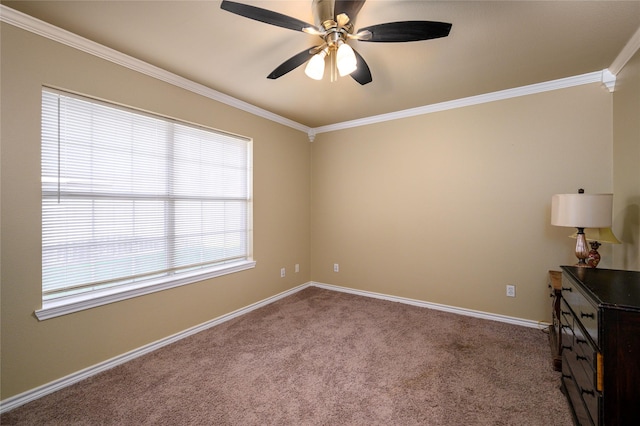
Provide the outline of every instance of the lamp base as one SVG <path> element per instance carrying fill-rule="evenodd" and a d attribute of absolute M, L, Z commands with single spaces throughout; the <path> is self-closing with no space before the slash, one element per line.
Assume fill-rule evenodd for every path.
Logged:
<path fill-rule="evenodd" d="M 584 232 L 584 228 L 579 227 L 577 234 L 576 243 L 575 254 L 579 261 L 575 266 L 580 267 L 591 267 L 587 264 L 586 259 L 588 258 L 589 252 L 587 246 L 586 238 Z"/>

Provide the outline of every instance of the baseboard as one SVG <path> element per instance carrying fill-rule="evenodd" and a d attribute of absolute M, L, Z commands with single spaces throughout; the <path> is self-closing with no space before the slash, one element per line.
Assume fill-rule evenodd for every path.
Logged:
<path fill-rule="evenodd" d="M 183 331 L 159 340 L 84 369 L 33 389 L 14 396 L 0 402 L 0 414 L 11 410 L 32 401 L 79 382 L 85 379 L 168 345 L 192 335 L 200 332 L 267 305 L 309 287 L 311 283 L 309 282 L 296 287 L 245 307 L 206 322 Z"/>
<path fill-rule="evenodd" d="M 416 306 L 426 308 L 479 318 L 512 324 L 531 328 L 546 329 L 550 324 L 546 322 L 529 320 L 520 318 L 485 312 L 429 302 L 413 299 L 350 288 L 315 282 L 310 285 L 320 288 L 374 298 Z"/>
<path fill-rule="evenodd" d="M 343 292 L 361 296 L 374 298 L 453 313 L 528 327 L 543 329 L 548 327 L 548 323 L 532 321 L 519 318 L 461 308 L 395 296 L 316 282 L 309 282 L 250 305 L 162 339 L 79 371 L 72 374 L 4 400 L 0 402 L 0 414 L 8 411 L 64 388 L 107 370 L 185 338 L 250 312 L 298 292 L 308 287 L 313 286 L 333 291 Z"/>

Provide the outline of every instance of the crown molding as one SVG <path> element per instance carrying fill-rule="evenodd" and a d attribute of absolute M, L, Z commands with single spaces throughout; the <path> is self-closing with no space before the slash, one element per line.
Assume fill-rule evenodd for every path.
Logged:
<path fill-rule="evenodd" d="M 608 69 L 613 75 L 617 75 L 624 67 L 627 63 L 640 48 L 640 27 L 634 34 L 612 63 Z"/>
<path fill-rule="evenodd" d="M 604 71 L 598 71 L 576 76 L 540 83 L 460 99 L 438 103 L 370 117 L 324 126 L 313 129 L 316 134 L 321 133 L 368 125 L 388 121 L 406 118 L 443 111 L 491 102 L 529 95 L 581 85 L 601 82 L 605 83 Z M 611 76 L 614 83 L 615 77 Z M 607 81 L 611 82 L 611 77 Z"/>
<path fill-rule="evenodd" d="M 318 134 L 411 117 L 523 96 L 599 82 L 606 86 L 610 92 L 614 92 L 616 75 L 640 48 L 640 27 L 635 33 L 614 61 L 609 69 L 551 81 L 423 106 L 314 128 L 304 125 L 207 87 L 125 54 L 92 41 L 0 4 L 0 20 L 9 24 L 84 52 L 149 76 L 238 109 L 306 133 L 311 143 Z"/>
<path fill-rule="evenodd" d="M 0 4 L 0 21 L 68 46 L 102 59 L 106 60 L 165 82 L 230 106 L 306 133 L 311 129 L 309 127 L 232 97 L 140 60 L 60 28 L 8 7 Z"/>

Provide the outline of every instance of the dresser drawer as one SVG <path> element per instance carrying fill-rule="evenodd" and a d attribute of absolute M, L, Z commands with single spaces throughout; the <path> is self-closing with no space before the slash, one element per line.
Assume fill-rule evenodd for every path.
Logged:
<path fill-rule="evenodd" d="M 598 310 L 596 306 L 592 304 L 584 294 L 581 288 L 576 285 L 570 278 L 563 276 L 562 287 L 562 296 L 565 301 L 576 317 L 578 322 L 580 322 L 593 341 L 598 345 Z"/>
<path fill-rule="evenodd" d="M 596 370 L 596 357 L 597 349 L 593 347 L 587 336 L 586 337 L 582 329 L 582 328 L 576 325 L 572 330 L 574 336 L 574 340 L 572 345 L 575 353 L 578 360 L 584 361 L 585 365 L 589 365 L 591 369 L 595 372 Z"/>
<path fill-rule="evenodd" d="M 590 424 L 597 423 L 600 400 L 600 394 L 597 389 L 597 379 L 595 362 L 597 350 L 591 340 L 586 334 L 581 325 L 582 323 L 563 298 L 560 305 L 561 316 L 563 371 L 563 378 L 571 379 L 573 388 L 571 397 L 574 405 L 585 408 L 581 424 Z"/>
<path fill-rule="evenodd" d="M 585 426 L 594 425 L 595 423 L 588 410 L 585 404 L 582 393 L 577 382 L 571 367 L 571 363 L 569 358 L 567 358 L 567 352 L 563 351 L 562 370 L 562 382 L 566 395 L 570 402 L 578 425 Z"/>
<path fill-rule="evenodd" d="M 577 362 L 582 365 L 583 369 L 593 375 L 593 382 L 596 383 L 597 359 L 597 349 L 592 343 L 590 338 L 586 336 L 584 330 L 580 325 L 580 321 L 576 319 L 564 300 L 562 300 L 561 307 L 561 328 L 563 331 L 563 349 L 572 352 L 566 356 L 573 361 Z"/>
<path fill-rule="evenodd" d="M 577 389 L 584 404 L 592 420 L 598 419 L 598 407 L 600 395 L 595 386 L 595 373 L 585 361 L 578 358 L 578 354 L 574 357 L 568 357 L 567 359 L 576 381 Z"/>
<path fill-rule="evenodd" d="M 574 353 L 574 342 L 575 338 L 573 330 L 574 326 L 574 322 L 573 315 L 563 300 L 561 304 L 560 332 L 562 345 L 561 350 L 563 354 L 567 351 Z"/>

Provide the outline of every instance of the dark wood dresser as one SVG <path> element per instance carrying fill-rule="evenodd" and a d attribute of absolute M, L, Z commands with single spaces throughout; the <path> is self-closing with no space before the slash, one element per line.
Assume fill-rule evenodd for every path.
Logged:
<path fill-rule="evenodd" d="M 562 298 L 560 310 L 562 353 L 562 385 L 572 409 L 576 423 L 580 425 L 640 425 L 640 272 L 562 266 Z"/>

